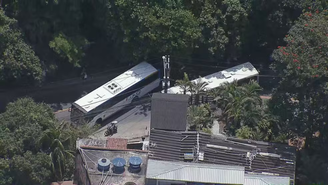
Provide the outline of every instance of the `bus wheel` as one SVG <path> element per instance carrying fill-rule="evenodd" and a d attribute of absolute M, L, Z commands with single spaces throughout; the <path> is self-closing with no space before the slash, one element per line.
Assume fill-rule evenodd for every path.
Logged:
<path fill-rule="evenodd" d="M 104 121 L 100 118 L 96 120 L 97 125 L 98 124 L 102 124 L 102 121 Z"/>

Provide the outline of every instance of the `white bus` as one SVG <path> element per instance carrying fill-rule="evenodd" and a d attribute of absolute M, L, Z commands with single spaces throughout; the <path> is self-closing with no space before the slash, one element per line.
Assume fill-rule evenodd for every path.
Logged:
<path fill-rule="evenodd" d="M 202 82 L 206 82 L 209 84 L 205 87 L 207 91 L 218 87 L 227 82 L 230 83 L 236 80 L 238 81 L 246 79 L 257 76 L 259 73 L 253 65 L 249 62 L 247 62 L 222 71 L 221 71 L 190 81 L 196 83 L 200 81 Z M 173 86 L 175 87 L 168 88 L 167 93 L 172 94 L 183 94 L 183 89 L 179 86 Z M 190 92 L 185 93 L 190 95 Z M 162 93 L 164 92 L 163 90 Z"/>
<path fill-rule="evenodd" d="M 159 71 L 151 65 L 145 62 L 142 62 L 120 75 L 91 92 L 73 103 L 71 110 L 71 121 L 74 123 L 87 122 L 91 127 L 96 123 L 100 123 L 107 118 L 143 96 L 147 94 L 159 86 L 160 82 Z"/>

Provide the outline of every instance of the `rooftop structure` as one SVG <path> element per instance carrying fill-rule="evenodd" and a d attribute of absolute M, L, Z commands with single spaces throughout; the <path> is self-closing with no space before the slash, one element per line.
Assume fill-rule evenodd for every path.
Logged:
<path fill-rule="evenodd" d="M 176 130 L 185 131 L 187 126 L 187 111 L 189 96 L 187 95 L 165 94 L 159 93 L 154 93 L 152 97 L 151 109 L 151 122 L 150 127 L 153 128 L 165 130 Z"/>
<path fill-rule="evenodd" d="M 135 84 L 139 82 L 148 76 L 158 71 L 151 64 L 143 62 L 125 72 L 103 85 L 73 103 L 75 106 L 85 113 L 87 113 L 104 103 L 108 100 L 122 92 Z"/>
<path fill-rule="evenodd" d="M 142 149 L 145 142 L 146 141 L 139 140 L 133 139 L 135 140 L 129 140 L 121 138 L 117 138 L 107 137 L 107 139 L 106 140 L 96 139 L 79 139 L 76 144 L 77 148 L 81 147 L 85 147 L 101 149 L 109 149 L 118 150 L 137 149 Z"/>
<path fill-rule="evenodd" d="M 214 137 L 208 134 L 193 132 L 166 131 L 153 129 L 150 131 L 149 150 L 149 158 L 154 160 L 175 161 L 187 161 L 212 164 L 241 166 L 245 167 L 246 174 L 250 173 L 255 174 L 290 177 L 290 184 L 294 184 L 295 175 L 296 159 L 295 148 L 287 145 L 254 141 L 225 137 Z"/>
<path fill-rule="evenodd" d="M 289 185 L 290 183 L 290 178 L 288 177 L 273 176 L 263 175 L 252 175 L 246 174 L 245 176 L 245 180 L 244 185 Z"/>
<path fill-rule="evenodd" d="M 76 157 L 75 183 L 83 185 L 103 184 L 105 185 L 110 184 L 114 185 L 135 184 L 145 184 L 146 170 L 147 162 L 147 158 L 148 154 L 144 151 L 134 150 L 113 150 L 104 148 L 96 147 L 90 147 L 80 146 L 78 150 Z"/>
<path fill-rule="evenodd" d="M 201 81 L 202 82 L 207 82 L 208 84 L 206 87 L 208 90 L 216 88 L 227 82 L 230 83 L 236 80 L 238 81 L 256 76 L 259 74 L 255 67 L 249 62 L 243 64 L 241 64 L 225 70 L 214 73 L 210 75 L 193 80 L 191 81 L 197 83 Z M 174 94 L 183 94 L 183 89 L 179 86 L 175 86 L 168 89 L 167 93 Z M 191 92 L 187 92 L 188 95 Z"/>
<path fill-rule="evenodd" d="M 128 141 L 127 139 L 116 138 L 112 138 L 108 137 L 107 142 L 107 148 L 114 149 L 123 149 L 121 150 L 127 149 L 127 145 Z"/>
<path fill-rule="evenodd" d="M 148 164 L 146 177 L 147 179 L 172 181 L 193 182 L 203 183 L 220 184 L 244 184 L 244 167 L 238 166 L 226 166 L 210 164 L 189 163 L 181 162 L 164 161 L 148 159 Z"/>

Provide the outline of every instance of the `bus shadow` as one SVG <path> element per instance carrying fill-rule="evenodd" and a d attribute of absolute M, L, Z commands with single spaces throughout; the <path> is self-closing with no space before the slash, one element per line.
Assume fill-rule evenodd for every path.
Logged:
<path fill-rule="evenodd" d="M 145 104 L 143 105 L 139 105 L 142 107 L 139 109 L 140 110 L 136 112 L 135 115 L 144 115 L 145 117 L 148 116 L 149 112 L 150 114 L 151 109 L 151 105 L 149 104 Z"/>
<path fill-rule="evenodd" d="M 101 124 L 101 127 L 105 126 L 110 123 L 117 120 L 118 118 L 122 117 L 122 116 L 130 111 L 136 107 L 131 107 L 129 108 L 123 109 L 119 111 L 111 116 L 104 120 L 103 121 Z M 127 118 L 129 116 L 128 114 Z"/>

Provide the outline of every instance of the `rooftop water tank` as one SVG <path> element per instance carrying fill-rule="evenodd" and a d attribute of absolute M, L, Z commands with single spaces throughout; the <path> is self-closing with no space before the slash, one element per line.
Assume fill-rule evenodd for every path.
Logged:
<path fill-rule="evenodd" d="M 129 162 L 129 171 L 132 173 L 137 173 L 141 171 L 141 169 L 142 159 L 140 157 L 132 156 L 134 157 L 130 157 Z"/>
<path fill-rule="evenodd" d="M 105 158 L 102 158 L 98 160 L 98 170 L 101 171 L 109 171 L 110 167 L 110 160 L 109 160 Z"/>
<path fill-rule="evenodd" d="M 116 158 L 112 160 L 112 163 L 114 167 L 113 168 L 113 172 L 118 174 L 123 173 L 125 169 L 124 168 L 126 164 L 126 162 L 124 158 Z"/>

